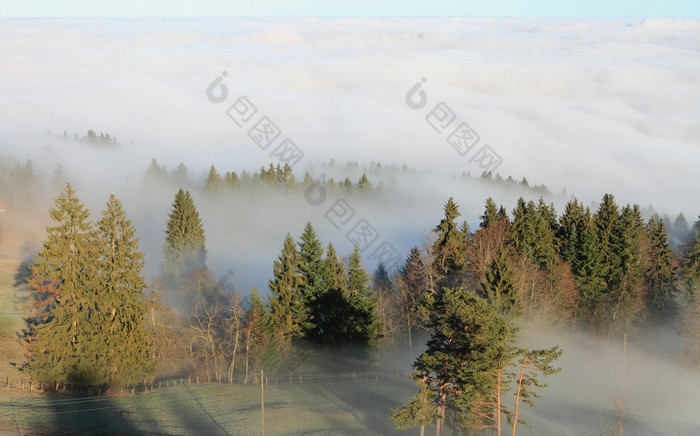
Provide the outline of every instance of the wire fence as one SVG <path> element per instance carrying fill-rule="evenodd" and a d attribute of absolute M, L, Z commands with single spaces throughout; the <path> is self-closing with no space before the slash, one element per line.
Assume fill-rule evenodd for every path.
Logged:
<path fill-rule="evenodd" d="M 0 389 L 7 390 L 22 391 L 33 393 L 53 392 L 80 395 L 76 397 L 50 401 L 80 402 L 93 400 L 93 397 L 112 396 L 131 396 L 155 393 L 162 390 L 182 385 L 197 385 L 210 386 L 234 384 L 255 386 L 259 388 L 260 378 L 256 373 L 247 377 L 238 376 L 230 380 L 205 380 L 197 376 L 161 378 L 149 383 L 126 387 L 105 389 L 94 387 L 83 387 L 55 382 L 34 381 L 21 378 L 16 379 L 8 377 L 0 381 Z M 264 375 L 264 386 L 304 384 L 308 385 L 354 383 L 363 382 L 380 382 L 397 379 L 405 375 L 398 371 L 384 371 L 380 372 L 319 373 L 291 373 Z"/>

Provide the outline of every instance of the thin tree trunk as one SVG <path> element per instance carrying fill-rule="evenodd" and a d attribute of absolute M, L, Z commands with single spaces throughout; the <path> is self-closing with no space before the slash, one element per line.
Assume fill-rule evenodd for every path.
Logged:
<path fill-rule="evenodd" d="M 156 346 L 157 340 L 156 329 L 155 308 L 155 295 L 153 295 L 153 299 L 151 306 L 151 314 L 153 330 L 153 341 L 152 358 L 154 362 L 156 359 Z"/>
<path fill-rule="evenodd" d="M 250 337 L 250 333 L 249 331 L 246 337 L 246 347 L 245 368 L 245 376 L 244 385 L 248 383 L 247 382 L 249 377 L 249 349 Z"/>
<path fill-rule="evenodd" d="M 419 436 L 424 436 L 425 432 L 425 426 L 423 425 L 421 425 L 420 428 Z"/>
<path fill-rule="evenodd" d="M 521 369 L 515 401 L 514 414 L 513 427 L 512 432 L 512 436 L 515 436 L 516 427 L 518 420 L 518 414 L 519 398 L 521 391 L 522 384 L 524 372 L 528 356 L 525 356 L 523 362 Z"/>
<path fill-rule="evenodd" d="M 411 329 L 410 314 L 407 314 L 407 330 L 408 342 L 409 350 L 412 350 L 412 334 Z"/>
<path fill-rule="evenodd" d="M 436 422 L 436 431 L 435 436 L 440 436 L 441 434 L 444 422 L 444 417 L 446 398 L 446 394 L 444 393 L 444 389 L 441 389 L 439 395 L 437 411 L 440 416 Z"/>
<path fill-rule="evenodd" d="M 501 436 L 501 370 L 499 369 L 497 373 L 497 394 L 496 401 L 497 431 L 497 436 Z M 500 363 L 499 366 L 500 368 Z"/>
<path fill-rule="evenodd" d="M 229 382 L 232 383 L 233 381 L 233 377 L 235 361 L 238 345 L 239 333 L 238 328 L 236 331 L 234 343 L 234 347 L 233 351 L 230 365 L 229 370 Z"/>

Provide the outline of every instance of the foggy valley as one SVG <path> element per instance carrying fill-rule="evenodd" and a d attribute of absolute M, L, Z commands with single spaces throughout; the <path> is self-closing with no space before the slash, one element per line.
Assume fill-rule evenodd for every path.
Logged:
<path fill-rule="evenodd" d="M 700 161 L 700 21 L 696 18 L 596 18 L 164 17 L 46 18 L 0 17 L 0 420 L 0 433 L 37 434 L 512 434 L 526 435 L 700 435 L 700 191 L 697 168 Z"/>

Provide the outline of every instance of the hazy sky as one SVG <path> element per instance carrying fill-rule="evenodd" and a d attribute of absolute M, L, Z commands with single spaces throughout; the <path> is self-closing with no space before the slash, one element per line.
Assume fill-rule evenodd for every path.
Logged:
<path fill-rule="evenodd" d="M 91 17 L 152 16 L 326 16 L 337 17 L 360 16 L 411 16 L 415 17 L 446 16 L 481 17 L 485 16 L 504 17 L 522 16 L 546 17 L 700 17 L 700 3 L 696 0 L 576 0 L 498 0 L 488 1 L 466 0 L 393 0 L 389 1 L 359 0 L 340 2 L 321 0 L 260 0 L 256 1 L 230 0 L 215 0 L 200 2 L 164 0 L 109 0 L 105 1 L 83 0 L 0 0 L 0 15 L 18 17 Z"/>

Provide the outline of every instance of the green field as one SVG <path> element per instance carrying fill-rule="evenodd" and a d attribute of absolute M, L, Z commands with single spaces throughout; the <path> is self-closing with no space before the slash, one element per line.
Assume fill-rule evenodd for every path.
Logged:
<path fill-rule="evenodd" d="M 214 435 L 255 435 L 261 432 L 261 403 L 260 386 L 233 384 L 186 384 L 125 397 L 91 397 L 73 398 L 63 395 L 33 396 L 6 391 L 0 393 L 0 426 L 9 430 L 56 434 L 125 434 Z M 265 407 L 265 433 L 269 435 L 333 434 L 342 435 L 371 435 L 410 434 L 395 430 L 387 417 L 390 407 L 410 398 L 415 387 L 406 377 L 401 377 L 390 380 L 357 380 L 295 384 L 268 384 L 264 389 Z"/>

